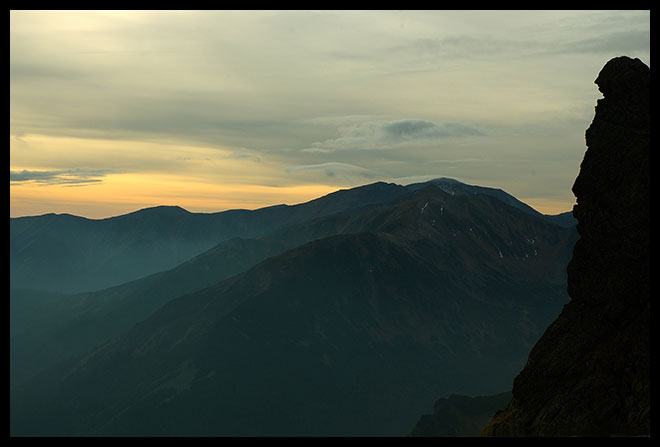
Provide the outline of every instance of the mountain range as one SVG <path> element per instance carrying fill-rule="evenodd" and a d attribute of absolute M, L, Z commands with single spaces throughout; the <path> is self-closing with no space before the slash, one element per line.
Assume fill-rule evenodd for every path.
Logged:
<path fill-rule="evenodd" d="M 259 237 L 289 226 L 360 207 L 390 200 L 429 183 L 435 184 L 454 194 L 488 194 L 530 213 L 538 215 L 564 226 L 576 225 L 570 212 L 557 215 L 543 215 L 499 189 L 467 185 L 451 179 L 439 179 L 429 182 L 404 186 L 382 182 L 332 193 L 326 196 L 298 205 L 279 205 L 253 210 L 232 210 L 215 213 L 192 213 L 176 206 L 159 206 L 105 219 L 89 219 L 68 214 L 52 214 L 14 218 L 10 218 L 10 288 L 15 289 L 35 289 L 69 294 L 99 290 L 173 268 L 225 240 L 236 237 L 245 238 Z"/>
<path fill-rule="evenodd" d="M 100 221 L 52 214 L 11 220 L 10 388 L 11 434 L 18 435 L 348 435 L 377 436 L 406 434 L 439 394 L 487 394 L 509 389 L 513 376 L 521 368 L 532 345 L 567 302 L 565 270 L 578 234 L 568 218 L 542 215 L 501 190 L 465 185 L 449 178 L 408 186 L 380 183 L 341 191 L 300 205 L 199 215 L 179 208 L 160 207 Z M 113 287 L 77 294 L 62 293 L 118 280 L 123 275 L 143 276 Z M 110 267 L 131 256 L 141 265 L 129 274 Z M 24 290 L 30 271 L 42 291 Z M 68 279 L 55 281 L 53 266 L 58 263 Z M 111 246 L 114 250 L 95 261 L 94 255 Z M 63 250 L 75 233 L 85 235 Z M 94 280 L 74 281 L 86 271 Z"/>
<path fill-rule="evenodd" d="M 291 206 L 279 205 L 253 210 L 232 210 L 215 213 L 191 213 L 177 206 L 159 206 L 105 219 L 91 219 L 65 214 L 49 214 L 38 216 L 10 218 L 10 282 L 13 289 L 25 288 L 68 293 L 86 292 L 117 285 L 174 267 L 232 237 L 250 238 L 265 234 L 279 228 L 342 211 L 389 199 L 405 191 L 404 187 L 380 182 L 367 188 L 355 188 L 349 191 L 339 191 L 309 202 Z"/>

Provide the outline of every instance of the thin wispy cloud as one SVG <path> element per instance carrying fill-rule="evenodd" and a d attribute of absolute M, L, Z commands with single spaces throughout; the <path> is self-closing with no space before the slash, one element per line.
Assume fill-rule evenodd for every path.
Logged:
<path fill-rule="evenodd" d="M 56 185 L 79 186 L 103 182 L 103 177 L 112 172 L 108 170 L 88 169 L 75 168 L 77 169 L 44 171 L 34 171 L 28 170 L 14 171 L 10 170 L 10 183 L 32 183 L 44 185 Z"/>
<path fill-rule="evenodd" d="M 341 184 L 354 184 L 355 182 L 362 183 L 366 181 L 371 181 L 376 177 L 375 173 L 368 169 L 352 164 L 337 162 L 327 162 L 323 163 L 310 165 L 302 165 L 285 168 L 284 172 L 289 175 L 299 178 L 305 178 L 309 180 L 318 180 L 319 177 L 333 180 Z"/>
<path fill-rule="evenodd" d="M 463 158 L 461 159 L 443 159 L 433 160 L 429 163 L 448 164 L 452 164 L 473 163 L 486 163 L 494 161 L 492 159 L 480 158 Z"/>
<path fill-rule="evenodd" d="M 368 170 L 359 166 L 337 162 L 328 162 L 314 165 L 305 165 L 290 167 L 285 169 L 285 173 L 291 173 L 303 171 L 324 171 L 326 176 L 333 177 L 340 173 L 361 173 L 365 174 L 369 172 Z"/>

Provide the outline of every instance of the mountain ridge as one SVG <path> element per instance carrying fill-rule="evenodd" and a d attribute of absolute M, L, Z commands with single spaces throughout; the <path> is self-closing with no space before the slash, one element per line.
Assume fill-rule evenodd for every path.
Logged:
<path fill-rule="evenodd" d="M 108 434 L 297 435 L 404 435 L 436 391 L 442 395 L 449 387 L 484 393 L 498 391 L 517 368 L 536 337 L 565 301 L 561 259 L 570 257 L 571 232 L 484 195 L 453 196 L 430 184 L 401 200 L 372 206 L 360 220 L 352 213 L 328 221 L 339 228 L 370 228 L 365 231 L 320 238 L 261 262 L 250 269 L 203 290 L 174 299 L 129 331 L 77 360 L 50 370 L 12 392 L 12 433 Z M 188 415 L 174 427 L 163 423 L 186 407 Z M 488 380 L 476 380 L 485 370 L 490 364 Z M 35 412 L 34 405 L 44 400 L 49 405 Z M 215 398 L 207 403 L 202 396 L 214 393 Z M 191 413 L 191 402 L 199 403 Z M 102 382 L 105 391 L 95 390 Z M 84 415 L 74 408 L 86 408 Z"/>
<path fill-rule="evenodd" d="M 379 182 L 348 189 L 342 189 L 310 201 L 295 205 L 276 205 L 255 210 L 230 210 L 214 213 L 192 213 L 178 206 L 157 206 L 103 219 L 90 219 L 69 214 L 49 214 L 16 218 L 10 218 L 10 282 L 12 288 L 29 288 L 62 293 L 80 293 L 106 288 L 172 268 L 225 240 L 234 237 L 252 238 L 298 223 L 371 204 L 380 203 L 403 196 L 410 191 L 444 179 L 404 186 L 391 183 Z M 533 214 L 544 216 L 501 190 L 469 185 L 453 180 L 454 189 L 476 191 L 495 196 Z M 562 220 L 554 222 L 566 226 Z M 555 218 L 546 216 L 549 221 Z"/>
<path fill-rule="evenodd" d="M 424 187 L 418 187 L 383 203 L 373 203 L 285 227 L 255 239 L 233 238 L 224 241 L 203 253 L 178 265 L 172 269 L 160 272 L 113 287 L 93 292 L 53 297 L 48 294 L 49 302 L 41 301 L 42 315 L 50 313 L 50 319 L 43 317 L 38 327 L 27 317 L 11 319 L 12 343 L 10 373 L 12 387 L 66 355 L 78 354 L 128 329 L 139 320 L 147 317 L 170 299 L 204 288 L 241 272 L 268 258 L 316 239 L 338 234 L 372 230 L 382 227 L 392 220 L 391 212 L 397 201 L 423 194 L 424 190 L 432 196 L 436 191 L 445 191 L 431 182 Z M 26 315 L 21 310 L 34 300 L 22 302 L 27 292 L 10 291 L 11 314 Z M 420 212 L 412 211 L 411 221 L 424 216 L 421 209 L 429 201 L 420 197 Z M 518 246 L 520 257 L 533 255 L 533 251 Z M 352 192 L 346 189 L 330 197 L 337 198 Z M 510 240 L 500 242 L 506 256 Z M 368 195 L 372 186 L 368 185 L 361 190 Z M 447 228 L 455 238 L 458 228 Z M 461 197 L 451 197 L 457 205 Z M 32 329 L 28 332 L 24 327 L 29 324 Z M 388 186 L 376 184 L 377 189 Z M 429 207 L 425 217 L 433 211 Z M 481 234 L 489 231 L 484 227 Z M 469 215 L 462 218 L 469 220 Z"/>
<path fill-rule="evenodd" d="M 179 207 L 153 207 L 110 218 L 94 220 L 76 216 L 51 214 L 21 218 L 10 218 L 10 281 L 12 288 L 29 288 L 66 293 L 86 292 L 116 285 L 173 267 L 232 237 L 255 237 L 280 228 L 339 211 L 385 200 L 405 191 L 400 185 L 379 183 L 356 188 L 341 194 L 341 201 L 334 193 L 299 205 L 266 207 L 258 210 L 232 210 L 216 213 L 191 213 Z M 66 227 L 69 222 L 76 224 L 73 228 Z M 161 218 L 165 212 L 168 219 Z"/>
<path fill-rule="evenodd" d="M 92 218 L 64 212 L 60 213 L 51 212 L 42 214 L 10 217 L 10 221 L 14 220 L 33 219 L 47 217 L 64 217 L 68 216 L 89 221 L 105 221 L 111 219 L 119 219 L 129 216 L 144 213 L 152 213 L 160 211 L 176 211 L 185 214 L 212 215 L 227 213 L 246 213 L 274 209 L 281 209 L 295 207 L 323 201 L 363 188 L 367 188 L 383 186 L 393 186 L 410 190 L 419 189 L 434 184 L 442 188 L 447 192 L 474 193 L 487 194 L 495 197 L 510 205 L 526 210 L 531 214 L 548 217 L 572 214 L 572 210 L 556 214 L 543 214 L 500 188 L 471 185 L 448 177 L 439 177 L 428 181 L 412 183 L 405 185 L 390 182 L 380 181 L 349 188 L 342 188 L 320 197 L 296 204 L 291 205 L 282 203 L 267 206 L 255 209 L 234 208 L 221 211 L 203 212 L 193 212 L 179 205 L 154 205 L 121 214 L 99 218 Z"/>

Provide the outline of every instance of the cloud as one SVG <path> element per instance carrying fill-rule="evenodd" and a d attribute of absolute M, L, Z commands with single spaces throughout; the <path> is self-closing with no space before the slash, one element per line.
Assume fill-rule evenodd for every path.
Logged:
<path fill-rule="evenodd" d="M 31 63 L 19 63 L 10 63 L 10 78 L 13 83 L 30 80 L 37 78 L 67 80 L 80 80 L 84 78 L 82 74 L 76 70 L 70 69 L 52 64 L 47 64 L 35 62 Z"/>
<path fill-rule="evenodd" d="M 493 63 L 515 62 L 521 59 L 551 57 L 562 55 L 593 55 L 597 57 L 612 54 L 648 54 L 650 42 L 650 13 L 646 11 L 597 12 L 593 11 L 572 12 L 562 11 L 545 11 L 541 14 L 525 11 L 493 12 L 484 15 L 471 13 L 466 16 L 456 11 L 458 19 L 469 17 L 469 22 L 474 26 L 469 33 L 459 29 L 403 41 L 393 46 L 389 51 L 398 62 L 397 69 L 401 71 L 448 70 L 469 62 L 486 61 Z M 487 20 L 480 24 L 479 20 Z"/>
<path fill-rule="evenodd" d="M 326 175 L 333 178 L 339 172 L 358 172 L 365 173 L 369 170 L 358 166 L 350 164 L 338 162 L 328 162 L 323 164 L 306 165 L 291 167 L 285 169 L 286 174 L 287 173 L 302 171 L 314 171 L 321 170 L 325 171 Z"/>
<path fill-rule="evenodd" d="M 355 185 L 367 180 L 375 178 L 375 174 L 368 169 L 352 164 L 337 162 L 326 162 L 326 163 L 307 165 L 303 165 L 287 168 L 283 171 L 288 174 L 294 174 L 307 180 L 318 180 L 320 171 L 325 176 L 326 180 L 336 184 L 340 184 Z"/>
<path fill-rule="evenodd" d="M 501 187 L 516 181 L 547 188 L 564 188 L 572 201 L 570 187 L 583 152 L 585 130 L 593 117 L 593 105 L 600 95 L 592 82 L 612 52 L 631 55 L 650 62 L 650 11 L 533 11 L 361 11 L 343 12 L 166 11 L 158 12 L 12 11 L 10 15 L 10 135 L 25 135 L 10 140 L 11 184 L 62 185 L 113 184 L 103 171 L 75 170 L 79 167 L 111 168 L 125 172 L 184 176 L 216 181 L 277 185 L 338 184 L 344 179 L 393 178 L 430 174 L 464 176 L 475 183 L 501 181 Z M 541 176 L 524 174 L 539 169 L 540 159 L 556 159 L 559 179 L 543 185 Z M 500 169 L 492 169 L 491 160 L 502 162 Z M 67 190 L 84 193 L 92 187 Z"/>
<path fill-rule="evenodd" d="M 360 122 L 379 120 L 385 119 L 385 116 L 371 115 L 339 115 L 335 116 L 323 116 L 301 120 L 301 122 L 305 124 L 324 125 L 335 126 L 335 127 L 351 125 Z"/>
<path fill-rule="evenodd" d="M 230 159 L 239 160 L 248 160 L 256 162 L 261 162 L 262 160 L 258 154 L 251 150 L 245 148 L 241 148 L 235 151 L 226 156 Z"/>
<path fill-rule="evenodd" d="M 430 163 L 447 164 L 452 164 L 473 163 L 485 163 L 493 161 L 485 158 L 460 158 L 458 159 L 439 159 L 430 161 Z"/>
<path fill-rule="evenodd" d="M 10 171 L 10 183 L 28 183 L 28 182 L 45 185 L 56 185 L 79 186 L 94 183 L 102 182 L 102 178 L 111 171 L 107 170 L 91 169 L 86 169 L 74 168 L 76 169 L 44 171 L 31 171 L 27 170 L 17 171 Z"/>
<path fill-rule="evenodd" d="M 416 183 L 420 183 L 444 177 L 444 175 L 440 173 L 435 174 L 415 175 L 411 176 L 391 178 L 387 179 L 386 181 L 405 186 Z M 460 181 L 464 181 L 464 179 L 460 177 L 452 176 L 452 178 Z"/>
<path fill-rule="evenodd" d="M 650 29 L 648 30 L 636 30 L 612 32 L 596 37 L 589 37 L 569 42 L 564 45 L 557 48 L 557 52 L 582 54 L 583 53 L 611 53 L 634 54 L 648 50 L 648 46 L 650 41 Z"/>
<path fill-rule="evenodd" d="M 480 129 L 472 125 L 453 122 L 436 123 L 431 121 L 415 119 L 403 119 L 401 120 L 378 120 L 355 123 L 349 126 L 343 126 L 339 128 L 340 136 L 336 138 L 312 143 L 310 147 L 302 149 L 303 152 L 310 152 L 325 153 L 344 150 L 377 149 L 392 149 L 403 144 L 432 142 L 437 139 L 450 138 L 457 138 L 471 136 L 480 136 L 485 135 Z"/>
<path fill-rule="evenodd" d="M 394 121 L 384 124 L 382 128 L 385 134 L 392 140 L 421 139 L 429 139 L 483 135 L 485 134 L 474 126 L 453 122 L 445 122 L 441 124 L 423 120 L 401 120 Z"/>

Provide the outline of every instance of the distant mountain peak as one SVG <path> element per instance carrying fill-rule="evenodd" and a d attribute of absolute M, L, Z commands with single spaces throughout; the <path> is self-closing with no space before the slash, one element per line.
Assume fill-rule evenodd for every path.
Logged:
<path fill-rule="evenodd" d="M 109 218 L 109 220 L 141 217 L 159 217 L 168 218 L 192 214 L 190 212 L 179 206 L 173 205 L 159 205 L 157 206 L 143 208 L 133 212 Z"/>
<path fill-rule="evenodd" d="M 179 214 L 190 214 L 190 212 L 183 208 L 179 206 L 175 205 L 160 205 L 146 208 L 136 211 L 137 212 L 149 212 L 158 213 Z"/>
<path fill-rule="evenodd" d="M 513 206 L 529 214 L 537 216 L 544 216 L 528 205 L 503 190 L 496 188 L 472 185 L 466 184 L 454 179 L 442 177 L 424 182 L 407 185 L 406 188 L 410 190 L 415 190 L 426 187 L 428 185 L 433 185 L 441 189 L 451 195 L 466 195 L 485 194 L 495 198 L 510 206 Z"/>

